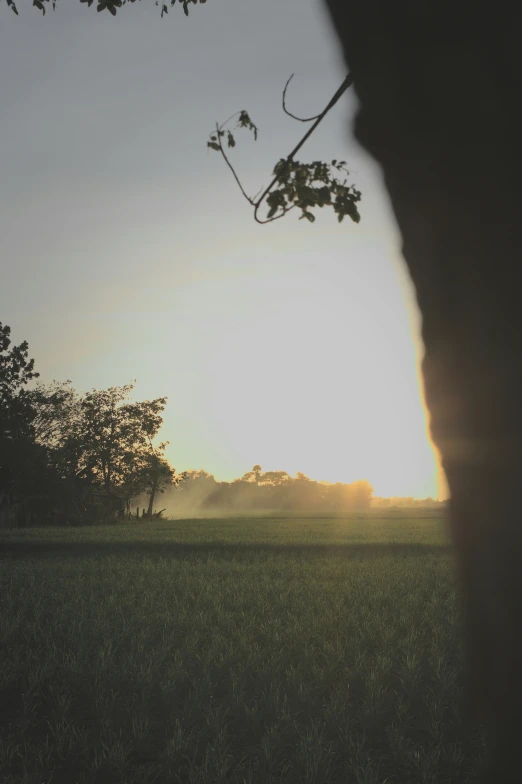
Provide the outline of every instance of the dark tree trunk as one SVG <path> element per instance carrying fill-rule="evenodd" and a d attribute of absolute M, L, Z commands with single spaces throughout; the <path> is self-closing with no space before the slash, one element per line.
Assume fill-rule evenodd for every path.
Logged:
<path fill-rule="evenodd" d="M 151 490 L 149 496 L 148 510 L 147 513 L 149 517 L 152 517 L 153 511 L 153 505 L 155 496 L 157 489 L 157 482 L 154 482 L 151 488 Z"/>
<path fill-rule="evenodd" d="M 355 127 L 356 137 L 380 163 L 403 239 L 403 252 L 415 287 L 422 316 L 425 351 L 423 373 L 433 439 L 440 451 L 451 494 L 450 515 L 465 617 L 470 694 L 488 729 L 490 758 L 482 781 L 508 783 L 522 780 L 518 745 L 522 736 L 522 480 L 522 315 L 520 299 L 522 248 L 522 109 L 522 55 L 521 12 L 501 1 L 494 4 L 424 0 L 416 2 L 380 0 L 326 0 L 361 104 Z"/>

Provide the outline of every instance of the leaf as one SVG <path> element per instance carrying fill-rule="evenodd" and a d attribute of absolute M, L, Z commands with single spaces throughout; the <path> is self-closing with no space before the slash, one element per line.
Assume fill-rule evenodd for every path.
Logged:
<path fill-rule="evenodd" d="M 220 147 L 218 143 L 214 142 L 207 142 L 207 146 L 217 151 L 220 151 Z"/>
<path fill-rule="evenodd" d="M 273 192 L 269 194 L 266 201 L 270 209 L 267 216 L 268 218 L 272 218 L 276 213 L 278 209 L 285 209 L 286 202 L 284 193 L 280 190 Z"/>
<path fill-rule="evenodd" d="M 246 110 L 241 110 L 238 122 L 238 127 L 245 127 L 253 131 L 255 140 L 257 140 L 257 128 L 250 118 Z"/>
<path fill-rule="evenodd" d="M 228 148 L 235 147 L 235 140 L 231 132 L 229 130 L 228 133 Z"/>

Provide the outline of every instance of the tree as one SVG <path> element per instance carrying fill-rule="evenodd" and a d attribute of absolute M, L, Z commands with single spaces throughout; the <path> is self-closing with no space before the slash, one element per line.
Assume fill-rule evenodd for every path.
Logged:
<path fill-rule="evenodd" d="M 79 467 L 91 473 L 97 486 L 109 495 L 120 492 L 132 496 L 141 492 L 144 474 L 150 467 L 151 445 L 163 422 L 162 414 L 168 398 L 132 403 L 126 401 L 135 384 L 131 383 L 120 387 L 112 387 L 106 390 L 94 390 L 84 395 L 80 402 L 80 416 L 74 437 L 81 450 Z"/>
<path fill-rule="evenodd" d="M 0 323 L 0 400 L 12 398 L 21 392 L 28 383 L 40 375 L 34 369 L 34 359 L 28 359 L 28 344 L 26 340 L 18 346 L 13 346 L 10 350 L 11 341 L 10 337 L 11 331 L 10 326 Z"/>
<path fill-rule="evenodd" d="M 35 413 L 31 404 L 31 400 L 26 388 L 28 383 L 40 376 L 34 369 L 34 359 L 29 359 L 27 340 L 16 346 L 11 346 L 10 327 L 0 322 L 0 495 L 7 494 L 17 496 L 24 490 L 34 490 L 37 479 L 36 464 L 41 465 L 42 455 L 34 440 L 34 427 Z"/>
<path fill-rule="evenodd" d="M 71 385 L 71 380 L 63 382 L 54 381 L 50 384 L 37 383 L 35 387 L 27 393 L 28 400 L 34 413 L 33 424 L 34 437 L 38 443 L 50 449 L 59 448 L 75 429 L 79 422 L 80 416 L 80 397 Z"/>
<path fill-rule="evenodd" d="M 130 384 L 105 390 L 95 390 L 80 396 L 72 387 L 70 382 L 48 384 L 39 384 L 28 394 L 33 414 L 32 426 L 34 441 L 45 451 L 47 467 L 51 473 L 47 483 L 55 516 L 81 520 L 96 517 L 96 506 L 102 515 L 109 509 L 121 509 L 122 499 L 129 499 L 147 491 L 152 506 L 156 492 L 161 492 L 170 483 L 177 483 L 179 479 L 162 454 L 167 443 L 154 446 L 153 441 L 163 421 L 162 414 L 167 398 L 130 404 L 127 399 L 134 385 Z"/>
<path fill-rule="evenodd" d="M 522 525 L 519 491 L 522 481 L 520 446 L 522 439 L 522 311 L 520 304 L 520 263 L 522 256 L 522 174 L 521 137 L 522 49 L 520 45 L 520 8 L 507 3 L 433 2 L 328 0 L 328 6 L 360 104 L 354 130 L 359 141 L 379 161 L 403 239 L 403 250 L 421 311 L 424 347 L 423 373 L 432 437 L 441 454 L 451 494 L 450 523 L 455 549 L 464 611 L 470 694 L 488 729 L 489 757 L 482 781 L 514 783 L 520 779 L 518 744 L 522 729 L 522 576 Z"/>
<path fill-rule="evenodd" d="M 4 439 L 11 442 L 29 436 L 32 431 L 33 414 L 25 388 L 29 382 L 40 375 L 34 371 L 34 359 L 28 359 L 28 344 L 26 340 L 19 345 L 11 347 L 10 327 L 0 322 L 0 419 L 2 428 L 1 434 Z"/>
<path fill-rule="evenodd" d="M 167 445 L 167 442 L 161 444 L 155 450 L 151 445 L 151 451 L 145 461 L 141 476 L 138 481 L 142 483 L 143 492 L 147 493 L 149 497 L 147 515 L 150 519 L 153 513 L 153 508 L 155 497 L 157 493 L 164 493 L 167 488 L 176 486 L 184 479 L 185 474 L 177 475 L 162 453 Z"/>
<path fill-rule="evenodd" d="M 242 476 L 241 481 L 246 482 L 252 482 L 259 485 L 261 479 L 262 471 L 262 467 L 257 463 L 251 470 Z"/>
<path fill-rule="evenodd" d="M 11 348 L 10 327 L 0 324 L 0 492 L 2 499 L 8 494 L 11 501 L 27 500 L 36 494 L 41 496 L 38 508 L 40 515 L 52 513 L 54 521 L 61 519 L 87 519 L 94 514 L 94 494 L 110 499 L 118 495 L 130 498 L 147 490 L 152 504 L 156 493 L 179 480 L 162 454 L 167 443 L 154 447 L 153 440 L 162 424 L 162 413 L 166 404 L 166 398 L 134 403 L 126 401 L 134 384 L 102 390 L 94 390 L 81 396 L 72 387 L 70 381 L 46 385 L 39 383 L 32 389 L 25 389 L 28 383 L 38 378 L 33 359 L 29 359 L 27 341 Z"/>
<path fill-rule="evenodd" d="M 300 220 L 305 218 L 310 222 L 315 222 L 315 215 L 310 211 L 316 207 L 331 206 L 337 215 L 339 223 L 348 215 L 354 222 L 359 222 L 360 217 L 357 205 L 361 198 L 361 193 L 352 185 L 347 184 L 347 178 L 342 183 L 337 177 L 338 173 L 349 175 L 345 161 L 332 160 L 330 164 L 318 161 L 307 164 L 296 160 L 295 156 L 326 115 L 333 107 L 352 83 L 351 75 L 347 76 L 325 108 L 319 115 L 309 118 L 299 118 L 287 111 L 285 103 L 286 91 L 292 75 L 285 86 L 283 93 L 283 110 L 290 116 L 302 122 L 313 122 L 313 124 L 286 158 L 279 160 L 273 171 L 273 179 L 259 196 L 251 197 L 247 195 L 234 168 L 231 163 L 223 145 L 225 134 L 228 148 L 236 146 L 235 137 L 226 126 L 238 116 L 237 127 L 250 129 L 257 141 L 258 130 L 246 110 L 242 110 L 231 117 L 212 132 L 207 146 L 219 152 L 232 173 L 244 198 L 254 207 L 254 219 L 259 223 L 269 223 L 284 217 L 297 206 L 301 210 Z M 259 218 L 258 214 L 261 206 L 265 200 L 269 209 L 266 218 Z"/>
<path fill-rule="evenodd" d="M 260 477 L 260 483 L 266 486 L 273 487 L 278 487 L 286 485 L 290 481 L 291 477 L 287 472 L 281 471 L 268 471 L 263 473 Z"/>
<path fill-rule="evenodd" d="M 80 522 L 92 519 L 95 515 L 93 504 L 93 494 L 98 488 L 97 479 L 92 462 L 86 459 L 82 402 L 82 396 L 73 389 L 70 381 L 62 382 L 55 381 L 47 385 L 39 383 L 28 394 L 34 415 L 33 426 L 33 434 L 35 442 L 45 453 L 47 481 L 46 479 L 47 513 L 56 522 Z M 45 512 L 40 503 L 40 515 Z"/>

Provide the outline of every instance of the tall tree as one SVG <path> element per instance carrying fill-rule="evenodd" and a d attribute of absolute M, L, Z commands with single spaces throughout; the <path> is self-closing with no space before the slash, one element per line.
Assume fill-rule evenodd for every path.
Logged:
<path fill-rule="evenodd" d="M 522 734 L 522 576 L 522 525 L 519 489 L 522 483 L 522 309 L 520 305 L 520 265 L 522 257 L 522 174 L 520 98 L 522 94 L 521 8 L 513 3 L 436 2 L 328 0 L 328 5 L 360 103 L 354 130 L 359 141 L 379 161 L 403 239 L 403 252 L 418 296 L 425 350 L 423 374 L 433 440 L 440 450 L 451 494 L 450 517 L 464 605 L 469 672 L 473 698 L 488 726 L 490 757 L 482 780 L 507 784 L 520 781 L 519 739 Z"/>
<path fill-rule="evenodd" d="M 40 464 L 42 455 L 34 441 L 34 426 L 35 414 L 27 388 L 28 383 L 40 376 L 34 369 L 34 359 L 29 359 L 27 341 L 11 346 L 10 327 L 0 322 L 0 493 L 19 494 L 25 489 L 34 491 L 37 478 L 36 463 Z"/>
<path fill-rule="evenodd" d="M 91 495 L 95 487 L 95 478 L 91 463 L 85 460 L 84 445 L 82 439 L 82 416 L 81 397 L 72 387 L 70 381 L 62 382 L 53 381 L 50 385 L 39 383 L 27 393 L 34 413 L 33 428 L 35 442 L 45 453 L 47 481 L 45 490 L 48 498 L 47 510 L 55 522 L 88 520 L 92 515 Z"/>
<path fill-rule="evenodd" d="M 82 397 L 80 404 L 81 414 L 76 436 L 82 451 L 80 465 L 91 471 L 98 486 L 109 494 L 119 492 L 134 494 L 141 480 L 142 473 L 149 460 L 151 452 L 151 442 L 157 434 L 163 422 L 162 414 L 166 405 L 167 397 L 160 398 L 150 401 L 130 402 L 126 401 L 134 386 L 134 382 L 120 387 L 112 387 L 106 390 L 93 390 Z"/>
<path fill-rule="evenodd" d="M 240 481 L 247 482 L 252 482 L 259 486 L 259 482 L 260 484 L 262 473 L 262 467 L 258 464 L 253 466 L 252 470 L 243 475 Z"/>
<path fill-rule="evenodd" d="M 165 442 L 156 447 L 151 446 L 151 451 L 144 461 L 143 467 L 137 479 L 143 490 L 149 497 L 147 513 L 148 517 L 152 517 L 154 503 L 157 493 L 163 494 L 167 488 L 176 486 L 184 479 L 185 474 L 177 475 L 163 454 L 168 442 Z"/>

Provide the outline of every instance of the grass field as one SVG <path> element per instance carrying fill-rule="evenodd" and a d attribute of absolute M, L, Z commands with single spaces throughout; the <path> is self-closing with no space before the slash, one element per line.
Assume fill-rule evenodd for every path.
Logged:
<path fill-rule="evenodd" d="M 452 564 L 443 519 L 267 519 L 167 521 L 76 529 L 5 530 L 0 532 L 0 784 L 150 783 L 201 782 L 291 782 L 363 784 L 472 781 L 484 746 L 479 730 L 465 720 L 462 704 L 463 669 Z"/>

